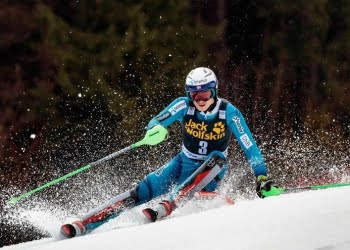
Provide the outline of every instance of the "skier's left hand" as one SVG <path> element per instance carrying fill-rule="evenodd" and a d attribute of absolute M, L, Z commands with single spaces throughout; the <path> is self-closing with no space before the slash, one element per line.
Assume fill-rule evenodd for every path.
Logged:
<path fill-rule="evenodd" d="M 257 194 L 260 198 L 264 198 L 268 196 L 273 196 L 281 194 L 284 191 L 276 185 L 273 181 L 266 176 L 265 175 L 261 175 L 257 177 L 257 183 L 256 190 Z"/>

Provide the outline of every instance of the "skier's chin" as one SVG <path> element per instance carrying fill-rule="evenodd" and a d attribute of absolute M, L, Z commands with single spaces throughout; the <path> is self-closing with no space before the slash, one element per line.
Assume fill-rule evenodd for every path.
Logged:
<path fill-rule="evenodd" d="M 205 112 L 210 106 L 214 101 L 212 97 L 211 99 L 210 99 L 207 101 L 194 101 L 194 103 L 198 111 L 203 112 L 201 111 Z"/>

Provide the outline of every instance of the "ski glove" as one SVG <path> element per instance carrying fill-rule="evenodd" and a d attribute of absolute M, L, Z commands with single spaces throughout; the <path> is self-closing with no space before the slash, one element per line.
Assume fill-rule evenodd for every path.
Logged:
<path fill-rule="evenodd" d="M 151 145 L 155 145 L 167 139 L 168 137 L 168 130 L 163 126 L 159 124 L 156 125 L 147 130 L 145 138 L 147 138 L 147 144 Z"/>
<path fill-rule="evenodd" d="M 260 198 L 264 198 L 270 196 L 278 195 L 282 193 L 283 191 L 270 179 L 266 176 L 262 175 L 259 175 L 257 178 L 257 183 L 256 190 L 257 194 Z"/>

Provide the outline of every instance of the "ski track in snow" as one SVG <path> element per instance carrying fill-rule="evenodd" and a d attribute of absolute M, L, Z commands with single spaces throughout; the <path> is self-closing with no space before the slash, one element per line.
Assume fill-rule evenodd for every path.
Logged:
<path fill-rule="evenodd" d="M 156 223 L 149 223 L 142 225 L 136 225 L 142 223 L 140 212 L 141 208 L 137 208 L 132 211 L 126 212 L 123 217 L 115 219 L 88 235 L 67 240 L 58 240 L 54 238 L 48 238 L 16 245 L 3 247 L 4 250 L 31 249 L 37 250 L 42 249 L 48 250 L 57 249 L 81 249 L 86 250 L 107 249 L 139 249 L 145 250 L 212 249 L 297 250 L 350 250 L 350 187 L 338 188 L 283 195 L 266 199 L 260 199 L 239 201 L 233 206 L 226 206 L 216 207 L 220 204 L 209 204 L 210 209 L 204 211 L 193 204 L 189 204 L 173 213 L 172 217 Z M 50 226 L 51 233 L 52 226 L 58 224 L 53 222 Z"/>

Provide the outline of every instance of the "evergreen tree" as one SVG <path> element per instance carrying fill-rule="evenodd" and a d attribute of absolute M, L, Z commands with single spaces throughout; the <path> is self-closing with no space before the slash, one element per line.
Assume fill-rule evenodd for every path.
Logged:
<path fill-rule="evenodd" d="M 24 87 L 28 100 L 23 107 L 31 113 L 32 119 L 26 121 L 26 128 L 19 127 L 14 130 L 12 141 L 8 137 L 6 143 L 8 150 L 15 152 L 26 151 L 26 157 L 21 159 L 22 165 L 18 170 L 30 164 L 31 173 L 35 174 L 37 168 L 45 168 L 49 173 L 46 178 L 54 171 L 66 167 L 66 163 L 74 158 L 75 166 L 102 155 L 92 156 L 97 152 L 103 155 L 110 151 L 111 146 L 116 147 L 132 143 L 144 134 L 144 129 L 151 117 L 155 115 L 176 96 L 184 94 L 184 79 L 190 69 L 198 65 L 215 66 L 215 61 L 207 59 L 208 47 L 222 32 L 223 26 L 207 26 L 201 22 L 198 11 L 191 9 L 189 1 L 169 1 L 165 2 L 143 1 L 114 1 L 110 0 L 88 1 L 34 1 L 29 4 L 31 9 L 25 20 L 27 26 L 32 23 L 30 35 L 19 44 L 36 56 L 40 56 L 40 63 L 30 65 L 35 71 L 25 68 L 26 80 Z M 40 148 L 47 150 L 51 156 L 50 167 L 44 167 L 44 152 L 39 152 Z M 37 141 L 35 148 L 28 150 L 27 143 Z M 24 5 L 14 4 L 13 9 L 20 9 Z M 31 134 L 37 134 L 35 141 L 30 139 Z M 10 164 L 17 165 L 15 156 Z M 24 84 L 24 79 L 20 78 L 18 84 Z M 22 137 L 17 135 L 26 131 Z M 62 149 L 71 153 L 63 153 Z M 18 149 L 12 150 L 15 145 Z"/>

